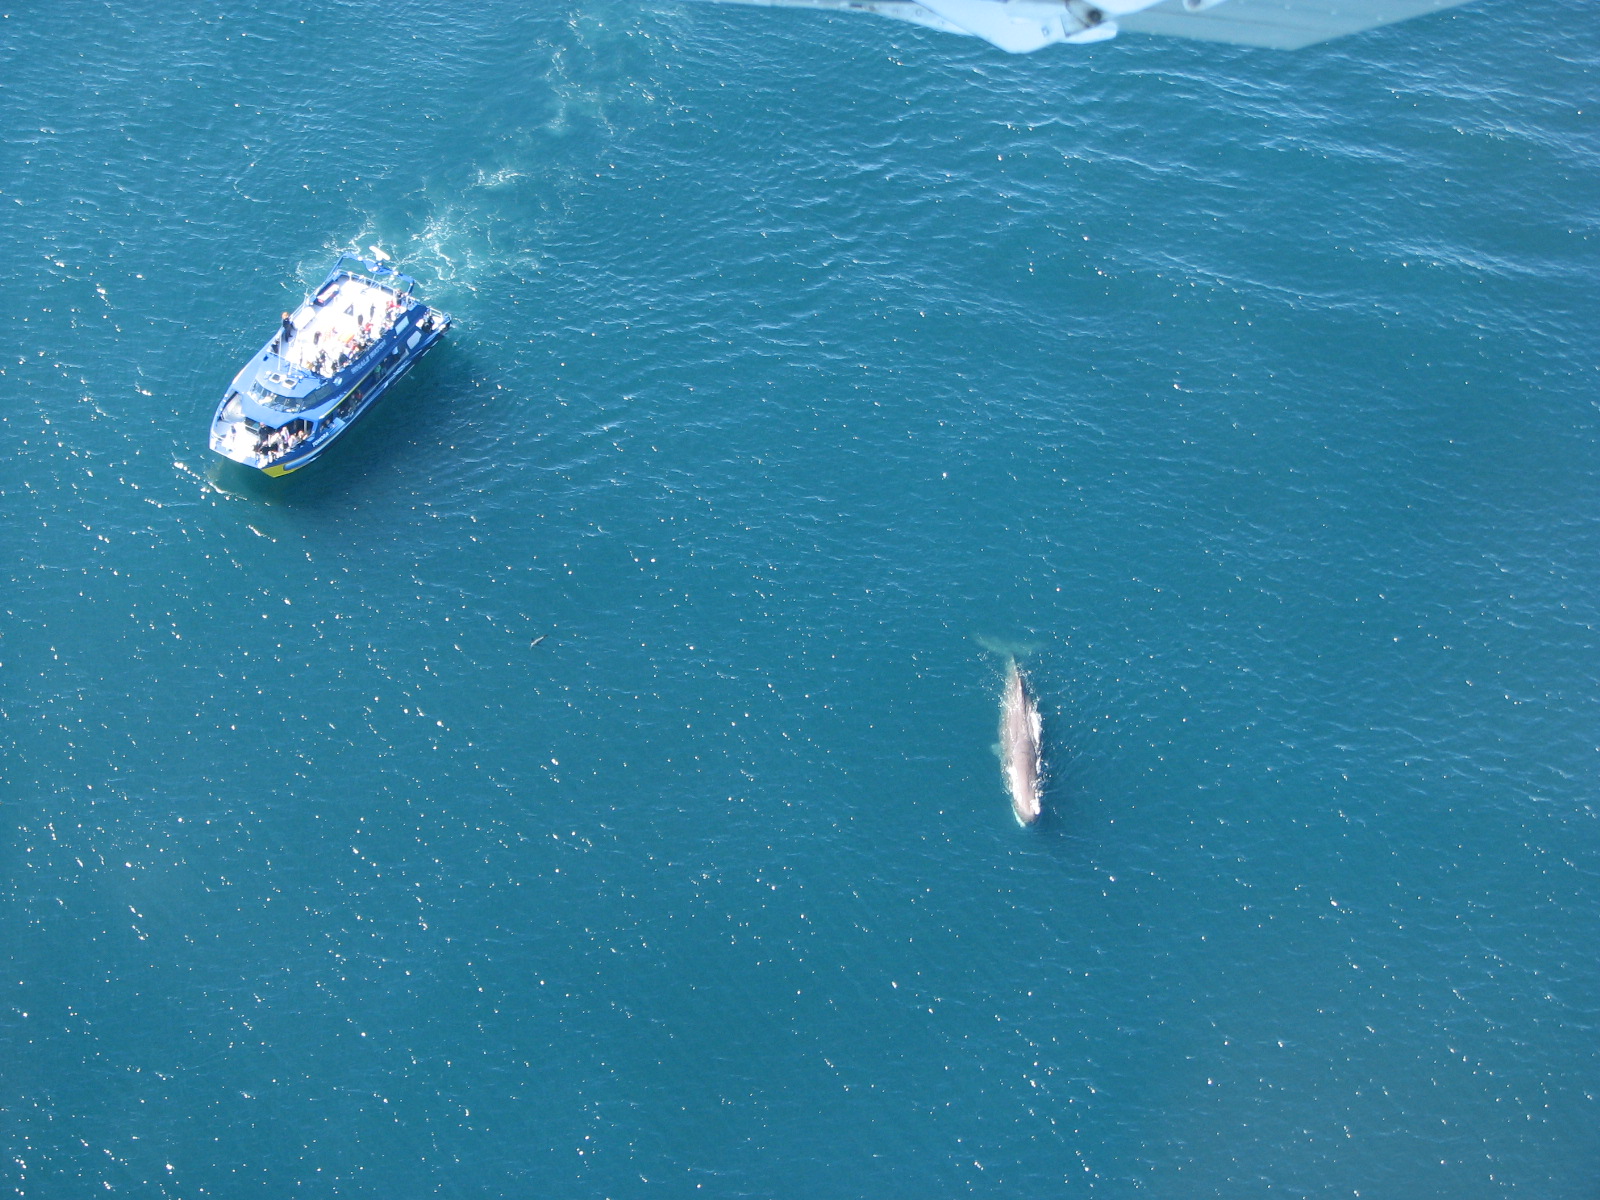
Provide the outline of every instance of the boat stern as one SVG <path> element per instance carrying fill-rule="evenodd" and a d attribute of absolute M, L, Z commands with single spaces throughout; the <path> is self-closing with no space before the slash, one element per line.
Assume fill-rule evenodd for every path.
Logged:
<path fill-rule="evenodd" d="M 281 427 L 265 426 L 246 415 L 238 393 L 231 392 L 219 407 L 211 426 L 209 444 L 213 452 L 244 466 L 255 468 L 272 477 L 281 477 L 306 464 L 316 455 L 305 453 L 311 429 L 310 423 L 302 420 L 292 421 Z"/>

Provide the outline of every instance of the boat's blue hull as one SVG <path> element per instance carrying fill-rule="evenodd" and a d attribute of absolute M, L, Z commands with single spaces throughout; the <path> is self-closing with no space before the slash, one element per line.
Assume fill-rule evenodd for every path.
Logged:
<path fill-rule="evenodd" d="M 411 369 L 424 353 L 442 338 L 444 330 L 440 329 L 420 341 L 417 347 L 387 373 L 383 379 L 371 387 L 366 395 L 346 420 L 335 425 L 330 423 L 325 434 L 309 438 L 294 451 L 273 463 L 259 468 L 270 477 L 281 477 L 301 468 L 313 461 L 379 401 L 395 383 Z"/>

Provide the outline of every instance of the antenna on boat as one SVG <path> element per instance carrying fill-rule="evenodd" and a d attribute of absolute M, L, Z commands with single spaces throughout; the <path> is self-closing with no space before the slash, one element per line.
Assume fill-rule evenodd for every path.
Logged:
<path fill-rule="evenodd" d="M 369 248 L 375 259 L 381 262 L 385 262 L 390 260 L 391 256 L 383 251 L 376 245 L 369 246 Z"/>

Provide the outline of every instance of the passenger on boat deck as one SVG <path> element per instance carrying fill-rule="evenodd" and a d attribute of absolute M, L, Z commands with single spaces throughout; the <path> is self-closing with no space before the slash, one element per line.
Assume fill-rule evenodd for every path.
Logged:
<path fill-rule="evenodd" d="M 282 332 L 281 345 L 286 349 L 294 332 L 294 328 L 289 311 L 282 312 Z"/>

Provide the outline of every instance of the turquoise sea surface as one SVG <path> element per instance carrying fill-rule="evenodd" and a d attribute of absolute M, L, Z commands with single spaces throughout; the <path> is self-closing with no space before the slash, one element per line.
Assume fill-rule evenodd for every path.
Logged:
<path fill-rule="evenodd" d="M 870 18 L 668 1 L 482 2 L 13 4 L 0 28 L 0 1196 L 165 1197 L 1279 1198 L 1600 1198 L 1600 24 L 1587 0 L 1478 3 L 1291 54 L 1140 36 L 1012 58 L 982 43 Z M 374 412 L 309 469 L 273 482 L 213 456 L 205 430 L 226 382 L 345 247 L 389 250 L 458 324 Z M 1017 648 L 1044 709 L 1048 784 L 1042 824 L 1017 828 L 994 755 L 1004 656 Z"/>

